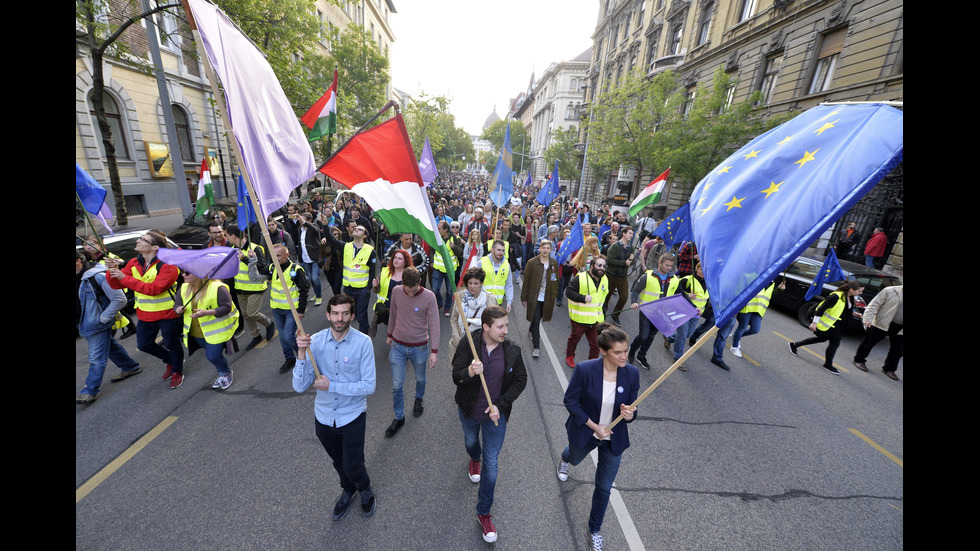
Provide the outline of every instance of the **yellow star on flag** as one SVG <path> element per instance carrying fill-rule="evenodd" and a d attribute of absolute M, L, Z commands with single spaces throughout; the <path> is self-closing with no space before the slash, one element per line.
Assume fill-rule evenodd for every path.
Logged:
<path fill-rule="evenodd" d="M 726 166 L 719 170 L 717 174 L 728 173 L 730 168 L 732 168 L 732 166 Z"/>
<path fill-rule="evenodd" d="M 706 208 L 701 210 L 701 214 L 702 216 L 708 211 L 712 208 L 713 205 L 710 205 Z"/>
<path fill-rule="evenodd" d="M 784 145 L 784 144 L 789 142 L 792 138 L 791 136 L 787 136 L 781 141 L 777 142 L 777 145 Z"/>
<path fill-rule="evenodd" d="M 822 127 L 817 130 L 813 131 L 819 136 L 825 131 L 831 128 L 834 128 L 834 123 L 839 122 L 840 119 L 838 119 L 834 121 L 829 123 L 825 123 Z"/>
<path fill-rule="evenodd" d="M 723 204 L 729 208 L 726 211 L 726 212 L 731 210 L 733 208 L 742 208 L 740 202 L 746 198 L 739 199 L 734 195 L 733 198 L 730 202 Z"/>
<path fill-rule="evenodd" d="M 781 182 L 778 184 L 773 181 L 769 187 L 765 190 L 761 191 L 761 193 L 765 193 L 767 199 L 771 194 L 779 191 L 779 186 L 784 182 Z"/>
<path fill-rule="evenodd" d="M 814 155 L 816 153 L 820 150 L 818 149 L 813 152 L 806 151 L 803 157 L 799 160 L 793 164 L 799 164 L 801 169 L 807 162 L 815 160 Z"/>
<path fill-rule="evenodd" d="M 758 150 L 754 150 L 750 152 L 750 153 L 743 156 L 745 160 L 749 159 L 750 158 L 757 158 L 758 156 L 759 151 Z"/>

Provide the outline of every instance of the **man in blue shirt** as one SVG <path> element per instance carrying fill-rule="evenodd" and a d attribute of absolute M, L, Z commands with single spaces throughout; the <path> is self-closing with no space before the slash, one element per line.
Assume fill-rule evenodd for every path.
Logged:
<path fill-rule="evenodd" d="M 293 388 L 298 392 L 303 393 L 312 385 L 317 391 L 314 410 L 316 435 L 330 457 L 339 476 L 343 491 L 334 508 L 333 519 L 340 520 L 345 516 L 356 492 L 360 492 L 362 510 L 367 517 L 373 514 L 376 503 L 364 462 L 364 449 L 367 396 L 374 393 L 376 382 L 373 343 L 366 335 L 350 327 L 354 302 L 351 297 L 341 294 L 329 298 L 327 312 L 331 330 L 297 337 L 298 353 L 293 375 Z M 317 377 L 307 358 L 309 349 L 321 374 Z"/>

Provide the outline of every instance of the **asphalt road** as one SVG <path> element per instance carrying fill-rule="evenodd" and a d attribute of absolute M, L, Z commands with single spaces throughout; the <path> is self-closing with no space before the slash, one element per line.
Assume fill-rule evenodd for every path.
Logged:
<path fill-rule="evenodd" d="M 449 371 L 449 318 L 443 318 L 439 365 L 428 372 L 424 416 L 408 416 L 406 426 L 391 440 L 382 435 L 393 417 L 387 347 L 382 338 L 375 339 L 378 385 L 368 402 L 366 461 L 378 501 L 376 515 L 365 519 L 356 507 L 339 523 L 328 518 L 340 490 L 337 477 L 313 431 L 313 391 L 294 393 L 290 376 L 277 373 L 283 357 L 277 341 L 229 359 L 236 376 L 233 386 L 224 392 L 210 389 L 216 373 L 200 351 L 185 361 L 185 384 L 172 392 L 160 378 L 164 366 L 136 349 L 134 337 L 122 342 L 145 371 L 116 385 L 107 380 L 118 370 L 110 364 L 98 402 L 76 408 L 76 549 L 401 549 L 455 550 L 506 549 L 587 550 L 586 530 L 596 467 L 589 459 L 573 469 L 567 483 L 558 482 L 554 469 L 565 444 L 563 389 L 571 372 L 562 362 L 570 322 L 564 307 L 545 325 L 541 359 L 533 360 L 524 312 L 518 301 L 510 318 L 510 338 L 523 348 L 530 383 L 514 406 L 501 456 L 493 513 L 499 536 L 496 545 L 483 543 L 475 513 L 477 486 L 466 477 L 467 460 Z M 835 359 L 843 373 L 836 377 L 820 367 L 825 346 L 802 348 L 797 358 L 789 354 L 786 343 L 809 335 L 792 314 L 770 309 L 760 334 L 742 340 L 743 360 L 726 353 L 731 373 L 710 365 L 710 342 L 687 362 L 688 372 L 675 372 L 639 406 L 637 420 L 630 425 L 632 445 L 624 455 L 602 532 L 607 549 L 895 549 L 903 548 L 903 366 L 895 383 L 880 373 L 888 342 L 880 343 L 869 358 L 870 373 L 859 372 L 850 362 L 861 336 L 847 335 Z M 672 357 L 657 337 L 649 355 L 653 370 L 639 370 L 644 389 L 669 367 Z M 85 340 L 76 338 L 76 392 L 83 387 L 87 367 Z M 326 328 L 325 306 L 310 308 L 304 322 L 308 332 Z M 622 315 L 626 332 L 636 334 L 637 313 Z M 409 374 L 405 386 L 409 407 L 415 380 Z M 576 358 L 585 360 L 588 346 L 583 338 Z"/>

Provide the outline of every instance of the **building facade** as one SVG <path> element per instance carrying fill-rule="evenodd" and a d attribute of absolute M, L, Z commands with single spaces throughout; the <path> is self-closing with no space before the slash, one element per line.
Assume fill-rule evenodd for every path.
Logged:
<path fill-rule="evenodd" d="M 546 166 L 543 154 L 548 148 L 556 130 L 566 130 L 580 125 L 586 73 L 589 67 L 590 49 L 571 59 L 550 64 L 535 85 L 532 125 L 528 130 L 532 138 L 530 151 L 533 161 L 532 177 L 537 181 L 544 178 L 553 168 Z"/>

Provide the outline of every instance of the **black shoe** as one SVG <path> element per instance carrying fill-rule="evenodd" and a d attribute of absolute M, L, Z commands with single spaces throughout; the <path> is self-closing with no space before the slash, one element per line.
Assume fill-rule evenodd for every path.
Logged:
<path fill-rule="evenodd" d="M 619 316 L 613 316 L 612 315 L 611 320 L 616 326 L 621 327 L 622 325 L 620 321 Z"/>
<path fill-rule="evenodd" d="M 136 332 L 134 323 L 131 323 L 125 327 L 119 340 L 123 340 L 131 336 L 135 335 Z"/>
<path fill-rule="evenodd" d="M 369 488 L 361 492 L 361 507 L 364 515 L 370 517 L 375 512 L 376 502 L 372 489 Z"/>
<path fill-rule="evenodd" d="M 790 352 L 794 355 L 798 355 L 797 350 L 797 346 L 794 342 L 789 342 L 788 344 Z"/>
<path fill-rule="evenodd" d="M 279 369 L 279 374 L 284 374 L 290 371 L 294 367 L 295 363 L 295 359 L 287 359 L 284 363 Z"/>
<path fill-rule="evenodd" d="M 270 323 L 268 327 L 267 327 L 265 339 L 271 341 L 274 336 L 275 336 L 276 332 L 276 326 L 274 323 Z"/>
<path fill-rule="evenodd" d="M 730 371 L 730 367 L 722 360 L 720 359 L 716 359 L 712 358 L 711 363 L 726 371 Z"/>
<path fill-rule="evenodd" d="M 629 350 L 628 357 L 628 363 L 633 364 L 635 365 L 636 357 L 636 352 L 632 348 Z"/>
<path fill-rule="evenodd" d="M 345 491 L 340 497 L 336 503 L 332 517 L 334 521 L 339 521 L 345 516 L 352 502 L 353 494 L 349 493 Z"/>
<path fill-rule="evenodd" d="M 649 370 L 650 366 L 646 358 L 644 357 L 637 358 L 644 369 Z"/>
<path fill-rule="evenodd" d="M 696 339 L 692 338 L 690 338 L 689 337 L 688 342 L 689 347 L 693 347 L 696 343 L 697 342 Z"/>
<path fill-rule="evenodd" d="M 835 367 L 831 365 L 832 366 L 823 365 L 824 369 L 825 369 L 831 373 L 839 376 L 840 374 L 839 370 Z"/>
<path fill-rule="evenodd" d="M 390 438 L 395 435 L 400 428 L 405 424 L 405 418 L 393 420 L 390 426 L 386 429 L 385 434 L 385 438 Z"/>
<path fill-rule="evenodd" d="M 423 400 L 417 397 L 414 402 L 413 416 L 417 418 L 421 416 L 424 410 L 423 405 Z"/>
<path fill-rule="evenodd" d="M 252 339 L 246 347 L 244 350 L 249 351 L 253 349 L 259 344 L 263 342 L 263 338 L 261 336 L 257 336 Z"/>

